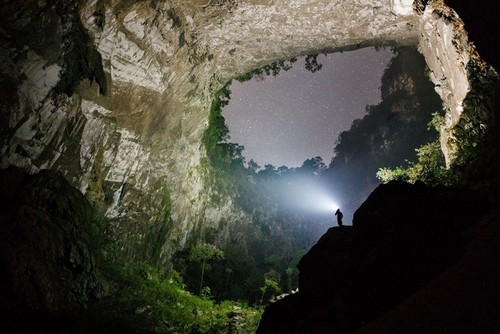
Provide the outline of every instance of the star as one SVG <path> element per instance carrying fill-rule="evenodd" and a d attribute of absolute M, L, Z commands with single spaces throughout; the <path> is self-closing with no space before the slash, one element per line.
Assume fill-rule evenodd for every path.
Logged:
<path fill-rule="evenodd" d="M 307 159 L 320 155 L 328 165 L 333 155 L 333 146 L 338 134 L 349 129 L 353 121 L 366 115 L 365 106 L 378 104 L 380 100 L 380 87 L 382 74 L 394 55 L 390 50 L 377 51 L 371 47 L 353 51 L 319 56 L 317 61 L 323 64 L 322 70 L 312 73 L 306 70 L 304 58 L 299 58 L 291 70 L 281 73 L 276 77 L 267 77 L 262 81 L 253 80 L 241 83 L 234 80 L 230 88 L 232 92 L 230 102 L 222 111 L 230 131 L 231 141 L 245 146 L 244 155 L 247 161 L 252 159 L 262 166 L 269 164 L 276 166 L 298 167 Z"/>

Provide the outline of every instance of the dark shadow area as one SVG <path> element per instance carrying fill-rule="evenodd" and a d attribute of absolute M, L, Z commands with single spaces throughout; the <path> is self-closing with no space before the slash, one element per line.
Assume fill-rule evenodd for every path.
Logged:
<path fill-rule="evenodd" d="M 498 135 L 499 85 L 494 83 L 484 89 L 480 87 L 479 100 L 487 99 L 488 112 L 495 115 L 487 136 L 476 147 L 473 161 L 451 170 L 462 178 L 460 188 L 429 187 L 419 183 L 413 185 L 397 182 L 379 186 L 356 211 L 352 228 L 331 228 L 300 262 L 299 292 L 269 306 L 263 316 L 257 333 L 444 333 L 496 333 L 500 331 L 498 312 L 500 308 L 500 290 L 497 283 L 500 279 L 500 232 L 499 139 Z M 494 21 L 496 4 L 491 1 L 472 2 L 447 0 L 446 3 L 456 8 L 479 51 L 494 66 L 498 68 L 497 35 Z"/>
<path fill-rule="evenodd" d="M 17 167 L 10 167 L 0 171 L 0 289 L 0 333 L 187 333 L 219 333 L 254 332 L 262 311 L 237 302 L 216 303 L 209 297 L 195 296 L 187 291 L 179 275 L 172 270 L 168 275 L 159 268 L 132 260 L 124 255 L 110 234 L 110 222 L 99 214 L 80 191 L 70 185 L 60 173 L 48 169 L 32 175 Z"/>
<path fill-rule="evenodd" d="M 500 304 L 500 290 L 495 282 L 500 278 L 500 271 L 491 269 L 500 267 L 500 253 L 497 246 L 500 240 L 497 192 L 462 190 L 439 187 L 428 187 L 421 183 L 411 185 L 397 180 L 376 189 L 355 213 L 353 227 L 331 228 L 300 261 L 299 292 L 273 304 L 266 309 L 257 333 L 349 333 L 360 329 L 375 320 L 380 319 L 368 327 L 366 333 L 433 333 L 441 331 L 472 333 L 493 333 L 500 329 L 496 313 Z M 461 321 L 465 319 L 467 323 L 466 328 Z"/>

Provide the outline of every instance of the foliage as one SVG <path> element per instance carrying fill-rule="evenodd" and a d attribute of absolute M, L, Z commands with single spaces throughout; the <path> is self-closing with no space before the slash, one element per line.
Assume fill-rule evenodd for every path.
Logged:
<path fill-rule="evenodd" d="M 276 294 L 281 292 L 281 289 L 277 281 L 271 278 L 265 278 L 264 280 L 264 284 L 260 289 L 262 293 L 260 301 L 260 304 L 263 304 L 264 296 L 265 296 L 266 292 L 270 291 L 273 296 Z"/>
<path fill-rule="evenodd" d="M 207 265 L 207 261 L 217 258 L 223 258 L 225 253 L 214 245 L 206 243 L 198 243 L 191 249 L 190 258 L 192 261 L 201 262 L 200 288 L 199 291 L 200 295 L 203 295 L 202 292 L 204 288 L 203 285 L 203 281 L 205 270 Z"/>
<path fill-rule="evenodd" d="M 387 167 L 383 167 L 379 169 L 379 170 L 376 174 L 377 178 L 381 180 L 382 182 L 387 183 L 394 180 L 399 180 L 407 182 L 409 182 L 408 169 L 401 166 L 399 166 L 392 169 Z"/>
<path fill-rule="evenodd" d="M 386 183 L 393 180 L 400 180 L 411 183 L 421 181 L 429 185 L 450 185 L 452 182 L 449 171 L 445 167 L 445 163 L 443 154 L 441 148 L 439 138 L 434 141 L 423 145 L 415 150 L 417 154 L 417 163 L 406 160 L 407 167 L 399 166 L 393 169 L 385 167 L 379 169 L 376 174 L 377 178 Z M 427 127 L 428 130 L 432 130 L 439 131 L 444 123 L 444 117 L 439 113 L 436 112 L 432 114 L 432 118 Z"/>
<path fill-rule="evenodd" d="M 204 168 L 205 181 L 213 190 L 212 195 L 212 199 L 215 203 L 219 203 L 223 198 L 234 192 L 235 178 L 230 174 L 229 170 L 233 168 L 242 168 L 244 161 L 242 154 L 243 146 L 228 142 L 229 136 L 229 130 L 222 115 L 222 108 L 229 103 L 230 95 L 229 84 L 217 92 L 211 105 L 208 122 L 208 126 L 202 137 L 202 142 L 207 152 L 207 160 L 202 160 L 202 165 Z"/>
<path fill-rule="evenodd" d="M 244 82 L 249 81 L 254 78 L 256 78 L 260 80 L 264 80 L 265 76 L 269 76 L 271 75 L 275 77 L 282 71 L 286 71 L 292 68 L 293 64 L 298 60 L 295 57 L 288 60 L 280 60 L 260 68 L 254 70 L 249 72 L 248 73 L 237 78 L 238 82 Z"/>
<path fill-rule="evenodd" d="M 271 76 L 275 77 L 283 71 L 287 71 L 291 69 L 298 58 L 294 57 L 287 60 L 282 60 L 274 62 L 270 64 L 254 70 L 247 73 L 237 78 L 238 82 L 244 82 L 249 81 L 255 78 L 258 80 L 264 80 L 266 76 Z M 305 69 L 313 73 L 322 69 L 322 64 L 318 62 L 317 58 L 320 54 L 315 54 L 311 55 L 307 55 L 305 58 Z"/>
<path fill-rule="evenodd" d="M 208 297 L 196 296 L 186 291 L 180 275 L 174 269 L 165 274 L 161 274 L 159 269 L 143 263 L 132 262 L 124 257 L 111 239 L 103 239 L 101 232 L 109 230 L 109 221 L 101 216 L 96 215 L 96 220 L 90 223 L 93 227 L 90 236 L 94 241 L 93 246 L 98 258 L 97 266 L 102 280 L 106 280 L 109 287 L 108 294 L 90 307 L 79 319 L 84 327 L 96 326 L 88 331 L 100 333 L 116 332 L 143 333 L 255 333 L 263 309 L 248 306 L 244 303 L 227 301 L 215 302 Z M 201 244 L 193 249 L 192 256 L 197 262 L 223 256 L 222 252 L 212 245 Z"/>
<path fill-rule="evenodd" d="M 191 253 L 190 256 L 191 260 L 202 262 L 205 261 L 215 258 L 224 258 L 224 252 L 218 248 L 214 245 L 206 243 L 198 243 L 191 249 Z"/>
<path fill-rule="evenodd" d="M 419 181 L 421 181 L 429 185 L 436 185 L 445 184 L 450 185 L 450 175 L 444 164 L 444 157 L 442 153 L 439 141 L 435 141 L 435 142 L 424 145 L 417 149 L 416 149 L 418 160 L 416 163 L 408 162 L 408 167 L 399 166 L 394 169 L 386 168 L 380 168 L 376 175 L 379 179 L 386 183 L 392 180 L 400 180 L 412 183 Z"/>
<path fill-rule="evenodd" d="M 462 182 L 466 182 L 470 178 L 480 177 L 481 170 L 485 168 L 484 164 L 488 163 L 490 154 L 495 151 L 491 148 L 496 146 L 495 122 L 493 102 L 494 100 L 494 93 L 500 83 L 499 76 L 491 66 L 483 63 L 476 59 L 471 59 L 468 64 L 469 80 L 471 84 L 471 88 L 463 102 L 464 110 L 459 121 L 452 129 L 453 137 L 450 144 L 456 148 L 456 153 L 450 168 L 451 173 Z"/>
<path fill-rule="evenodd" d="M 313 73 L 317 71 L 321 70 L 323 65 L 317 61 L 318 54 L 314 54 L 316 55 L 310 55 L 306 56 L 305 61 L 305 69 Z"/>
<path fill-rule="evenodd" d="M 116 290 L 110 305 L 110 301 L 105 299 L 101 304 L 94 305 L 91 311 L 100 313 L 100 317 L 104 316 L 111 319 L 118 319 L 125 322 L 128 327 L 127 332 L 181 333 L 254 333 L 262 313 L 261 309 L 251 308 L 242 303 L 226 301 L 218 303 L 203 297 L 193 295 L 185 290 L 178 274 L 172 270 L 167 277 L 162 277 L 154 268 L 141 264 L 127 263 L 124 267 L 116 269 L 113 274 Z"/>
<path fill-rule="evenodd" d="M 384 182 L 396 179 L 413 183 L 418 180 L 431 185 L 441 184 L 446 185 L 459 185 L 467 182 L 467 178 L 477 176 L 482 167 L 480 162 L 489 161 L 487 157 L 493 145 L 494 137 L 492 129 L 494 125 L 493 110 L 491 103 L 493 87 L 498 84 L 498 77 L 491 67 L 482 65 L 473 59 L 468 63 L 469 79 L 472 87 L 464 101 L 464 110 L 459 121 L 452 129 L 453 135 L 449 143 L 456 149 L 453 161 L 449 169 L 444 168 L 444 161 L 440 147 L 440 143 L 436 141 L 422 146 L 416 150 L 418 159 L 417 163 L 409 162 L 407 167 L 398 166 L 394 169 L 380 168 L 376 176 Z M 444 118 L 438 114 L 433 114 L 433 119 L 427 126 L 440 130 L 444 123 Z"/>

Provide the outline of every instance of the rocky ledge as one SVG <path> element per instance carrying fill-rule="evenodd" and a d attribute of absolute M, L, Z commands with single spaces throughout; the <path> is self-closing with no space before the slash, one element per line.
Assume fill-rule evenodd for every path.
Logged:
<path fill-rule="evenodd" d="M 431 188 L 421 184 L 412 185 L 401 182 L 392 182 L 378 187 L 355 213 L 352 227 L 331 228 L 300 262 L 299 292 L 270 305 L 266 310 L 257 333 L 348 333 L 358 331 L 365 333 L 500 333 L 498 314 L 500 307 L 500 223 L 500 213 L 496 191 L 452 190 L 440 187 Z"/>

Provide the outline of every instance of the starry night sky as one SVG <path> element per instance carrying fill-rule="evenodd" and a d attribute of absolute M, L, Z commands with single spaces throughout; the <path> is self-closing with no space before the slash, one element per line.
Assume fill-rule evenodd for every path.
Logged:
<path fill-rule="evenodd" d="M 234 81 L 230 87 L 232 92 L 230 103 L 222 111 L 230 131 L 230 141 L 245 146 L 244 155 L 248 162 L 251 158 L 260 165 L 271 164 L 277 167 L 284 165 L 291 167 L 300 167 L 304 160 L 320 155 L 327 166 L 332 158 L 334 143 L 341 132 L 349 129 L 353 120 L 361 118 L 365 115 L 365 106 L 379 104 L 381 79 L 384 70 L 393 56 L 390 50 L 375 51 L 372 47 L 353 51 L 318 56 L 318 62 L 324 65 L 320 71 L 312 73 L 304 68 L 304 58 L 299 58 L 291 70 L 283 72 L 276 77 L 266 77 L 262 82 L 255 79 L 242 83 Z"/>

